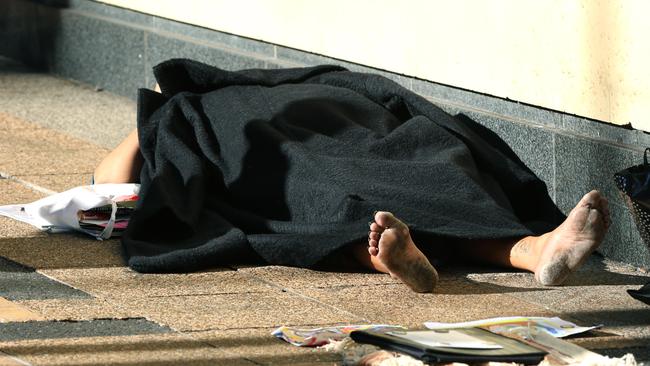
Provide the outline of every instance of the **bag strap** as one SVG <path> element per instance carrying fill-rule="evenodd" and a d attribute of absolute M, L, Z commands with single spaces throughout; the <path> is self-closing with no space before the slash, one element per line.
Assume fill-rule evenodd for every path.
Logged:
<path fill-rule="evenodd" d="M 99 235 L 96 239 L 101 240 L 109 239 L 111 238 L 115 223 L 116 220 L 117 206 L 113 196 L 110 197 L 111 201 L 111 216 L 104 229 Z"/>

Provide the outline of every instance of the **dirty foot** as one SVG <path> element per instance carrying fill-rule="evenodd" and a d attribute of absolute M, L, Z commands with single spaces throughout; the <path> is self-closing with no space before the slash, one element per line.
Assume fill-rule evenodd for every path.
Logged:
<path fill-rule="evenodd" d="M 536 280 L 544 285 L 559 285 L 588 258 L 588 257 L 602 242 L 610 224 L 609 211 L 607 199 L 595 190 L 586 194 L 569 214 L 566 220 L 555 230 L 538 238 L 538 245 L 540 245 L 540 256 L 534 272 Z"/>
<path fill-rule="evenodd" d="M 427 258 L 417 247 L 412 240 L 407 225 L 396 218 L 390 213 L 381 211 L 376 213 L 370 227 L 368 252 L 376 257 L 386 268 L 390 275 L 399 279 L 416 292 L 432 292 L 438 280 L 438 274 Z"/>

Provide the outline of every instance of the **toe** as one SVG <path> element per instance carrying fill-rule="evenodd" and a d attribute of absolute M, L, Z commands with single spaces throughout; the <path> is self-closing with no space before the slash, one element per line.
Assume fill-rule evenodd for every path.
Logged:
<path fill-rule="evenodd" d="M 381 237 L 381 234 L 377 232 L 370 232 L 369 235 L 369 239 L 377 241 L 379 241 Z"/>
<path fill-rule="evenodd" d="M 372 232 L 376 232 L 380 234 L 383 232 L 384 228 L 375 222 L 372 222 L 370 226 L 370 231 Z"/>
<path fill-rule="evenodd" d="M 605 224 L 605 230 L 607 230 L 612 223 L 612 221 L 609 215 L 609 211 L 605 212 L 599 211 L 600 213 L 600 217 L 603 223 L 604 226 Z"/>
<path fill-rule="evenodd" d="M 593 208 L 597 209 L 600 213 L 603 221 L 606 227 L 606 228 L 610 226 L 611 222 L 610 212 L 609 205 L 607 198 L 601 195 L 600 194 L 600 198 L 598 202 L 598 205 Z"/>
<path fill-rule="evenodd" d="M 607 208 L 609 207 L 609 203 L 607 198 L 605 196 L 601 196 L 601 205 L 603 208 Z"/>
<path fill-rule="evenodd" d="M 376 224 L 385 229 L 386 228 L 390 227 L 390 224 L 394 222 L 394 217 L 392 213 L 384 211 L 379 211 L 375 213 L 374 220 Z"/>
<path fill-rule="evenodd" d="M 595 190 L 592 190 L 583 196 L 577 205 L 578 207 L 589 206 L 597 208 L 600 204 L 601 195 L 599 191 Z"/>
<path fill-rule="evenodd" d="M 384 211 L 378 211 L 375 215 L 375 223 L 382 227 L 384 229 L 391 228 L 406 227 L 406 225 L 396 218 L 392 213 Z"/>
<path fill-rule="evenodd" d="M 377 256 L 379 252 L 378 248 L 375 246 L 369 246 L 368 249 L 369 254 L 372 256 Z"/>
<path fill-rule="evenodd" d="M 378 247 L 379 243 L 379 241 L 378 240 L 370 239 L 368 241 L 369 246 L 372 247 Z"/>
<path fill-rule="evenodd" d="M 609 207 L 608 199 L 604 197 L 602 197 L 600 203 L 601 212 L 607 216 L 609 217 L 610 212 Z"/>

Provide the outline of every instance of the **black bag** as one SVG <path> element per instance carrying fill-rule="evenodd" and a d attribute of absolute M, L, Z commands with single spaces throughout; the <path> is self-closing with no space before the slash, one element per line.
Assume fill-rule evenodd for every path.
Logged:
<path fill-rule="evenodd" d="M 635 223 L 642 239 L 646 245 L 650 248 L 650 165 L 648 162 L 648 152 L 650 148 L 646 148 L 644 154 L 644 160 L 643 164 L 630 167 L 614 174 L 614 179 L 624 201 L 629 209 Z M 650 282 L 638 290 L 628 290 L 629 294 L 636 299 L 650 305 Z"/>

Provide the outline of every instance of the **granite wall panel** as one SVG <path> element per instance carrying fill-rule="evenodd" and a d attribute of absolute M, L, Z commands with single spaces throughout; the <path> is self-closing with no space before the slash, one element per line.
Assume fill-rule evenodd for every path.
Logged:
<path fill-rule="evenodd" d="M 613 204 L 624 206 L 613 178 L 614 173 L 637 163 L 637 152 L 629 149 L 588 139 L 565 134 L 557 133 L 555 138 L 556 142 L 556 153 L 555 158 L 556 170 L 557 200 L 558 206 L 566 212 L 575 206 L 575 205 L 583 195 L 593 189 L 599 189 Z"/>
<path fill-rule="evenodd" d="M 233 51 L 205 43 L 201 43 L 170 37 L 152 32 L 146 34 L 146 86 L 152 88 L 155 84 L 155 80 L 153 76 L 152 68 L 160 62 L 173 58 L 191 58 L 198 61 L 217 66 L 222 69 L 231 70 L 254 68 L 264 68 L 265 64 L 264 59 L 251 58 L 245 53 L 233 52 Z"/>
<path fill-rule="evenodd" d="M 258 55 L 260 57 L 274 57 L 275 53 L 275 45 L 245 38 L 238 36 L 191 25 L 157 17 L 153 17 L 153 29 L 158 32 L 164 32 L 170 35 L 174 35 L 182 37 L 188 37 L 198 41 L 205 41 L 214 44 L 218 44 L 223 47 L 228 48 Z"/>
<path fill-rule="evenodd" d="M 649 267 L 650 261 L 647 248 L 640 238 L 627 209 L 614 182 L 613 173 L 638 163 L 638 152 L 633 150 L 595 140 L 557 133 L 556 138 L 556 153 L 555 157 L 556 171 L 556 203 L 566 214 L 573 208 L 583 195 L 593 189 L 598 189 L 608 198 L 613 222 L 602 246 L 598 251 L 611 258 L 639 266 Z"/>
<path fill-rule="evenodd" d="M 466 111 L 460 110 L 458 113 L 466 116 L 482 125 L 498 135 L 512 150 L 522 161 L 525 165 L 531 169 L 540 179 L 546 183 L 549 194 L 554 200 L 555 196 L 554 145 L 554 134 L 546 129 L 535 126 L 512 122 L 494 116 L 472 111 Z"/>
<path fill-rule="evenodd" d="M 129 26 L 137 26 L 150 27 L 152 26 L 154 17 L 150 15 L 128 10 L 121 8 L 94 1 L 82 0 L 65 0 L 65 5 L 64 9 L 68 9 L 76 12 L 80 12 L 90 16 L 102 17 L 107 20 L 120 21 Z"/>
<path fill-rule="evenodd" d="M 557 113 L 545 109 L 527 105 L 515 101 L 499 98 L 428 81 L 413 79 L 412 84 L 412 90 L 417 93 L 427 97 L 444 100 L 452 102 L 462 108 L 482 112 L 487 112 L 504 116 L 508 116 L 512 119 L 516 119 L 524 123 L 552 128 L 561 125 L 561 115 Z"/>
<path fill-rule="evenodd" d="M 97 17 L 92 17 L 70 11 L 62 11 L 60 17 L 60 24 L 59 29 L 55 36 L 52 57 L 50 64 L 50 70 L 59 75 L 80 81 L 126 96 L 135 97 L 138 88 L 144 86 L 144 30 L 137 28 L 129 27 Z"/>

